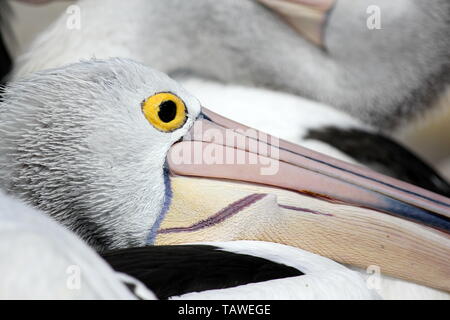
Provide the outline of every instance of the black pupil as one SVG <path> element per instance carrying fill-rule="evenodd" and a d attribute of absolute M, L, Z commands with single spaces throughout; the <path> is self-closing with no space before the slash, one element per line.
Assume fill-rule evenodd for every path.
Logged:
<path fill-rule="evenodd" d="M 158 115 L 162 122 L 167 123 L 168 123 L 174 120 L 176 116 L 177 110 L 177 106 L 175 102 L 171 100 L 167 100 L 167 101 L 162 102 L 159 109 Z"/>

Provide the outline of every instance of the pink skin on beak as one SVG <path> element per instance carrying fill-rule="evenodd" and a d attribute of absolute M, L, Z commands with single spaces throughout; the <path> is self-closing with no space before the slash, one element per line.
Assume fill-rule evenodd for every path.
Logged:
<path fill-rule="evenodd" d="M 450 233 L 450 199 L 398 180 L 377 173 L 368 169 L 347 163 L 260 132 L 223 117 L 207 109 L 203 109 L 203 118 L 198 119 L 183 141 L 172 148 L 168 158 L 171 171 L 175 174 L 181 175 L 236 180 L 278 187 L 307 194 L 329 200 L 368 208 L 401 217 Z M 243 156 L 240 164 L 236 157 L 239 151 Z M 212 154 L 214 159 L 207 157 Z"/>

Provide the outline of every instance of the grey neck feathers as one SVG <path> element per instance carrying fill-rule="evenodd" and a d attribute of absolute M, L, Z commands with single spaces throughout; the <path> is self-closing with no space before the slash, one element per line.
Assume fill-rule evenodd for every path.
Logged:
<path fill-rule="evenodd" d="M 143 99 L 157 92 L 169 90 L 175 92 L 192 106 L 192 98 L 168 77 L 130 61 L 113 59 L 106 61 L 94 61 L 74 64 L 63 68 L 44 71 L 9 84 L 4 93 L 4 101 L 0 102 L 0 188 L 24 200 L 45 212 L 78 234 L 93 247 L 99 250 L 145 245 L 153 226 L 158 226 L 162 217 L 160 208 L 169 206 L 163 169 L 167 151 L 171 145 L 183 135 L 188 128 L 183 128 L 170 134 L 165 134 L 153 128 L 142 114 L 141 103 Z"/>

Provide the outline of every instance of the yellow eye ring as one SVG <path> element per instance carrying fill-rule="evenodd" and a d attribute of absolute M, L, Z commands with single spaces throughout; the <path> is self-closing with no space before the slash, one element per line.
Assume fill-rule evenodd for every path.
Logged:
<path fill-rule="evenodd" d="M 173 131 L 183 126 L 186 121 L 186 107 L 184 102 L 177 96 L 168 92 L 161 92 L 163 93 L 158 93 L 146 99 L 142 104 L 142 111 L 147 120 L 157 129 L 164 132 L 168 132 Z"/>

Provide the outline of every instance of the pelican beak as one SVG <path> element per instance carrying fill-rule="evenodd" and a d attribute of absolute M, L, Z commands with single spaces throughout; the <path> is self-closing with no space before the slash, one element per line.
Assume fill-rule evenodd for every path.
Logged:
<path fill-rule="evenodd" d="M 327 16 L 335 4 L 336 0 L 257 0 L 263 5 L 277 13 L 284 20 L 296 31 L 313 43 L 321 47 L 324 47 L 324 29 L 326 25 Z"/>
<path fill-rule="evenodd" d="M 376 266 L 383 273 L 444 290 L 450 291 L 450 199 L 412 185 L 387 177 L 364 168 L 338 160 L 263 133 L 222 117 L 204 108 L 202 114 L 186 136 L 169 150 L 168 157 L 173 193 L 172 204 L 161 225 L 156 238 L 156 244 L 171 244 L 196 241 L 254 240 L 277 242 L 301 248 L 330 258 L 339 262 L 365 268 Z"/>

